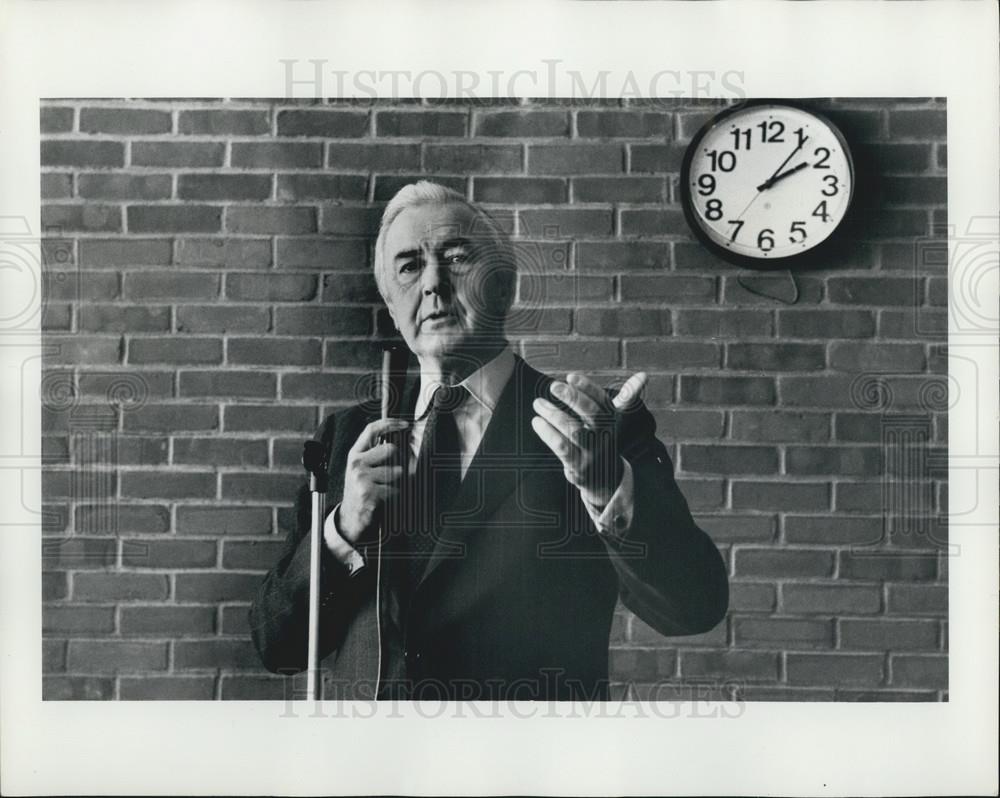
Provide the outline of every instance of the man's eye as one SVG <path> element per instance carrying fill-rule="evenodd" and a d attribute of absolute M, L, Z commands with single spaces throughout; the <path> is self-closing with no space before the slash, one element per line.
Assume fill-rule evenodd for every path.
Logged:
<path fill-rule="evenodd" d="M 406 273 L 411 273 L 417 271 L 419 268 L 419 263 L 416 261 L 410 261 L 408 262 L 404 262 L 399 268 L 399 273 L 403 274 Z"/>
<path fill-rule="evenodd" d="M 460 265 L 466 263 L 468 259 L 468 254 L 464 251 L 450 251 L 445 254 L 444 258 L 447 263 L 453 265 Z"/>

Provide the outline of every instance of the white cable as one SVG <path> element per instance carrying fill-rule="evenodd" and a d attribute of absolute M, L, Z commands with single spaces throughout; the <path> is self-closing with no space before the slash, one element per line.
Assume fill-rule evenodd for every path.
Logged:
<path fill-rule="evenodd" d="M 373 700 L 377 700 L 380 685 L 382 650 L 381 625 L 380 596 L 381 553 L 383 529 L 380 526 L 377 547 L 376 582 L 376 618 L 377 640 L 378 647 L 377 656 L 377 664 L 375 688 Z"/>

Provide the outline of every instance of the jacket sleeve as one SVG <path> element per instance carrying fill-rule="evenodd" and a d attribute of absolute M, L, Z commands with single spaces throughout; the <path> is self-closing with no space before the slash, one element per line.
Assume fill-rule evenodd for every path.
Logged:
<path fill-rule="evenodd" d="M 249 612 L 249 623 L 253 642 L 264 666 L 274 673 L 293 673 L 307 669 L 311 509 L 311 495 L 306 481 L 297 493 L 293 525 L 288 534 L 279 560 L 266 575 L 255 596 Z M 325 544 L 321 544 L 319 651 L 321 659 L 333 652 L 340 644 L 349 625 L 364 597 L 374 589 L 373 568 L 365 567 L 354 574 L 328 550 Z M 316 437 L 326 447 L 329 466 L 329 489 L 326 509 L 330 510 L 342 499 L 344 463 L 350 443 L 338 434 L 332 414 L 321 427 Z"/>
<path fill-rule="evenodd" d="M 634 483 L 634 504 L 632 521 L 626 529 L 601 534 L 618 575 L 622 602 L 645 622 L 664 635 L 696 634 L 710 630 L 724 618 L 728 607 L 728 579 L 723 558 L 709 536 L 696 525 L 673 475 L 673 467 L 665 447 L 655 436 L 655 422 L 647 409 L 641 405 L 626 414 L 619 429 L 622 453 L 632 467 Z"/>

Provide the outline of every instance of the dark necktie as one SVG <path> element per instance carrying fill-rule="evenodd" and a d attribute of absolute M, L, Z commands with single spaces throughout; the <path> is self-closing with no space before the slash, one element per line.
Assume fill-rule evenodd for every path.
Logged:
<path fill-rule="evenodd" d="M 440 386 L 435 392 L 427 419 L 413 479 L 413 522 L 410 526 L 408 540 L 408 580 L 411 593 L 422 577 L 443 525 L 441 518 L 458 491 L 461 481 L 461 446 L 454 412 L 467 396 L 467 390 L 461 386 Z"/>

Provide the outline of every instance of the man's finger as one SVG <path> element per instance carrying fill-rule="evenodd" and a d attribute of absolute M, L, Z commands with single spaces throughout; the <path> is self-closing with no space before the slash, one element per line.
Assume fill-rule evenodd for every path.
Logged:
<path fill-rule="evenodd" d="M 386 484 L 393 485 L 401 478 L 403 470 L 401 466 L 377 466 L 370 469 L 369 473 L 374 483 L 381 485 Z"/>
<path fill-rule="evenodd" d="M 537 414 L 558 432 L 575 448 L 580 446 L 580 439 L 585 430 L 584 426 L 579 420 L 542 398 L 535 398 L 533 408 Z"/>
<path fill-rule="evenodd" d="M 588 393 L 567 383 L 556 381 L 551 386 L 551 393 L 579 416 L 583 423 L 592 428 L 597 427 L 602 408 Z"/>
<path fill-rule="evenodd" d="M 605 391 L 598 384 L 583 374 L 578 372 L 572 372 L 567 375 L 567 382 L 577 389 L 585 394 L 601 408 L 607 410 L 611 410 Z"/>
<path fill-rule="evenodd" d="M 648 381 L 648 375 L 644 372 L 637 372 L 630 377 L 621 388 L 613 399 L 613 403 L 616 410 L 623 410 L 634 404 L 639 398 L 641 393 Z"/>
<path fill-rule="evenodd" d="M 575 467 L 576 458 L 574 453 L 580 451 L 560 431 L 542 416 L 534 416 L 531 422 L 533 428 L 542 440 L 557 457 L 565 467 Z"/>
<path fill-rule="evenodd" d="M 370 468 L 382 465 L 395 459 L 399 448 L 395 443 L 385 442 L 376 445 L 369 449 L 362 452 L 357 455 L 357 461 L 363 465 Z"/>
<path fill-rule="evenodd" d="M 368 424 L 362 431 L 352 449 L 357 452 L 361 452 L 371 449 L 379 443 L 379 437 L 390 432 L 403 430 L 409 426 L 409 422 L 403 419 L 393 418 L 375 420 Z"/>

